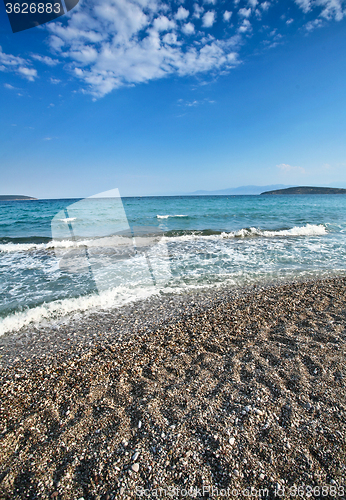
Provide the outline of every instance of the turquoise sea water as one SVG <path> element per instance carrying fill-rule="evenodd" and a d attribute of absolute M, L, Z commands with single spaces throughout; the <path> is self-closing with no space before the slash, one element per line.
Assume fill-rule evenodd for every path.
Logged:
<path fill-rule="evenodd" d="M 54 322 L 69 315 L 114 307 L 158 293 L 175 293 L 198 287 L 247 285 L 251 283 L 329 275 L 346 271 L 346 195 L 291 195 L 286 196 L 217 196 L 171 197 L 101 198 L 82 200 L 47 200 L 0 202 L 0 334 L 16 330 L 31 323 Z"/>

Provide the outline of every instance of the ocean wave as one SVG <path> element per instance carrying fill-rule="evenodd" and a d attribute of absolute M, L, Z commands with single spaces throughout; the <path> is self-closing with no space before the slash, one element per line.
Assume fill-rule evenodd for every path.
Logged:
<path fill-rule="evenodd" d="M 105 237 L 97 237 L 85 239 L 65 240 L 51 240 L 46 243 L 10 243 L 12 242 L 0 244 L 0 253 L 27 252 L 25 251 L 42 250 L 49 251 L 57 249 L 70 249 L 82 247 L 108 247 L 128 245 L 131 238 L 117 235 L 113 236 Z"/>
<path fill-rule="evenodd" d="M 174 230 L 163 233 L 162 243 L 175 240 L 180 241 L 186 240 L 205 239 L 246 238 L 263 237 L 267 238 L 276 237 L 318 236 L 324 235 L 328 232 L 325 225 L 321 224 L 316 225 L 312 224 L 307 224 L 304 226 L 296 226 L 289 229 L 267 230 L 263 230 L 256 228 L 244 228 L 237 231 L 224 232 L 206 229 L 207 230 Z M 43 250 L 48 251 L 56 249 L 71 249 L 81 247 L 109 247 L 129 245 L 130 238 L 127 236 L 116 235 L 112 236 L 74 240 L 51 240 L 46 243 L 19 243 L 9 242 L 0 244 L 0 252 L 7 253 L 32 251 L 35 250 Z"/>
<path fill-rule="evenodd" d="M 290 229 L 272 230 L 261 230 L 256 228 L 242 229 L 240 231 L 228 233 L 221 233 L 221 236 L 226 237 L 239 237 L 241 238 L 257 236 L 264 237 L 292 236 L 307 236 L 324 235 L 328 233 L 324 224 L 314 225 L 308 224 L 304 226 L 296 226 Z"/>
<path fill-rule="evenodd" d="M 187 215 L 183 215 L 177 214 L 175 215 L 156 215 L 157 218 L 160 219 L 174 218 L 179 217 L 190 217 Z"/>
<path fill-rule="evenodd" d="M 34 326 L 45 326 L 60 322 L 65 319 L 66 320 L 72 319 L 77 313 L 90 314 L 96 311 L 107 310 L 120 307 L 129 303 L 145 299 L 153 295 L 160 293 L 161 288 L 157 287 L 147 287 L 130 289 L 124 286 L 120 286 L 112 289 L 103 291 L 99 294 L 95 293 L 85 296 L 58 300 L 42 304 L 38 306 L 13 313 L 0 320 L 0 336 L 8 333 L 17 331 L 23 327 Z"/>
<path fill-rule="evenodd" d="M 184 231 L 172 231 L 165 233 L 164 241 L 178 241 L 204 239 L 210 240 L 227 239 L 240 239 L 262 237 L 266 238 L 285 237 L 312 236 L 321 236 L 327 234 L 327 230 L 324 224 L 315 225 L 313 224 L 307 224 L 304 226 L 296 226 L 289 229 L 267 230 L 263 230 L 256 228 L 245 228 L 235 231 L 225 232 L 227 231 L 219 232 L 211 230 L 192 231 L 194 230 Z"/>
<path fill-rule="evenodd" d="M 70 218 L 66 218 L 58 219 L 59 221 L 67 223 L 72 221 L 76 220 L 76 217 L 72 217 Z"/>

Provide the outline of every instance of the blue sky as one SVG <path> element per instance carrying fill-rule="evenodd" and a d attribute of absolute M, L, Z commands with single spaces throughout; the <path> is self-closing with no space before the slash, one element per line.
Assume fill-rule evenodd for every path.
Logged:
<path fill-rule="evenodd" d="M 247 1 L 231 2 L 221 0 L 168 2 L 155 0 L 80 0 L 78 6 L 67 15 L 40 27 L 12 34 L 4 7 L 0 5 L 0 136 L 1 194 L 24 194 L 41 198 L 83 197 L 117 187 L 123 196 L 224 189 L 249 184 L 329 185 L 346 187 L 345 87 L 346 73 L 346 0 Z"/>

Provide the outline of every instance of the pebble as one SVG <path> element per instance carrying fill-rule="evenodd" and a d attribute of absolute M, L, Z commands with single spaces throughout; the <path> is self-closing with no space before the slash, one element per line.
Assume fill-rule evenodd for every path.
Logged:
<path fill-rule="evenodd" d="M 344 342 L 339 333 L 340 353 L 332 341 L 324 341 L 323 360 L 326 376 L 321 378 L 317 388 L 315 376 L 311 377 L 311 362 L 322 364 L 320 352 L 321 342 L 310 327 L 295 329 L 296 311 L 316 307 L 320 335 L 335 336 L 332 326 L 324 329 L 326 315 L 334 315 L 336 328 L 343 328 L 343 312 L 346 308 L 346 286 L 340 278 L 337 286 L 299 284 L 268 288 L 268 303 L 262 304 L 260 296 L 242 295 L 239 299 L 219 302 L 212 309 L 177 317 L 178 321 L 162 325 L 150 335 L 143 324 L 145 314 L 135 316 L 144 328 L 138 333 L 135 327 L 119 344 L 117 316 L 112 314 L 99 321 L 98 332 L 112 328 L 108 342 L 81 346 L 79 355 L 71 360 L 72 353 L 63 349 L 56 355 L 57 363 L 39 358 L 33 363 L 6 368 L 1 374 L 2 400 L 1 404 L 2 464 L 11 463 L 6 479 L 6 498 L 16 498 L 21 490 L 23 498 L 48 498 L 57 487 L 67 498 L 78 499 L 82 490 L 76 479 L 86 459 L 92 480 L 82 489 L 87 498 L 107 498 L 135 498 L 137 485 L 153 488 L 165 483 L 181 488 L 189 484 L 217 484 L 220 489 L 232 482 L 237 489 L 251 478 L 273 486 L 282 477 L 289 483 L 293 466 L 297 468 L 296 478 L 310 485 L 315 475 L 329 484 L 328 476 L 321 476 L 319 463 L 301 459 L 309 448 L 329 450 L 328 475 L 338 480 L 341 476 L 338 464 L 344 464 L 344 451 L 340 442 L 345 433 L 344 386 L 334 383 L 334 372 L 344 370 Z M 317 410 L 316 396 L 320 395 L 323 412 L 307 412 L 304 406 L 309 397 Z M 70 459 L 59 484 L 51 483 L 65 457 Z M 93 408 L 102 407 L 102 412 L 80 412 L 82 396 Z M 280 309 L 290 312 L 284 325 L 275 323 Z M 22 475 L 23 463 L 28 465 L 30 476 Z M 282 407 L 286 401 L 292 402 L 292 408 Z M 41 473 L 44 469 L 50 472 L 45 478 Z M 54 430 L 54 421 L 62 426 Z M 319 302 L 327 304 L 319 310 Z"/>

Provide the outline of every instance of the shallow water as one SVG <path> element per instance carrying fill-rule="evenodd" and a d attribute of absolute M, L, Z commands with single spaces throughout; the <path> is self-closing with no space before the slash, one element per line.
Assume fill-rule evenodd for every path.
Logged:
<path fill-rule="evenodd" d="M 70 200 L 43 200 L 0 203 L 0 334 L 16 330 L 33 322 L 56 320 L 67 314 L 115 307 L 159 293 L 178 292 L 194 288 L 220 286 L 241 286 L 258 282 L 327 276 L 344 272 L 346 268 L 346 197 L 342 195 L 234 196 L 158 197 Z"/>

